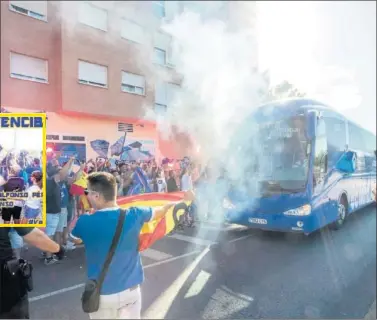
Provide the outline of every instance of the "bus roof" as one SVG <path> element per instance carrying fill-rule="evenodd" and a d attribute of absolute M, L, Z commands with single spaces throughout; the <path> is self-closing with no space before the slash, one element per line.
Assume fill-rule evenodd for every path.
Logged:
<path fill-rule="evenodd" d="M 307 110 L 313 110 L 324 111 L 328 117 L 329 116 L 343 120 L 347 121 L 355 126 L 372 134 L 372 133 L 358 124 L 347 118 L 339 112 L 330 106 L 324 103 L 314 99 L 306 98 L 291 98 L 287 99 L 283 99 L 274 101 L 260 106 L 253 112 L 251 116 L 256 119 L 260 121 L 267 121 L 271 120 L 271 116 L 274 119 L 280 119 L 304 113 Z"/>

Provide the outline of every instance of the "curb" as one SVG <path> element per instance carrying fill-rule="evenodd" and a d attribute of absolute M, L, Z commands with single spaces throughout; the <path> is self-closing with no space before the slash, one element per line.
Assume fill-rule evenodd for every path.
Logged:
<path fill-rule="evenodd" d="M 364 320 L 375 320 L 376 318 L 376 299 L 371 306 L 367 314 L 365 315 Z"/>

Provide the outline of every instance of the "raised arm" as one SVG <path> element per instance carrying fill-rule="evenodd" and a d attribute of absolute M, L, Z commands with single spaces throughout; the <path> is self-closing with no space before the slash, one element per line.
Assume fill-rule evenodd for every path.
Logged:
<path fill-rule="evenodd" d="M 61 180 L 66 180 L 67 176 L 68 176 L 69 170 L 70 170 L 74 160 L 74 158 L 73 157 L 68 160 L 68 161 L 63 167 L 60 172 L 60 176 Z"/>

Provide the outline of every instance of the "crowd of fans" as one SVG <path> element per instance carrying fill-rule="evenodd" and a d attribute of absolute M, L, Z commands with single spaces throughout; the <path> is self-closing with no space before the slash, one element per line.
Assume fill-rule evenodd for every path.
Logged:
<path fill-rule="evenodd" d="M 17 224 L 24 223 L 29 219 L 36 219 L 41 217 L 42 207 L 42 203 L 41 199 L 32 195 L 34 195 L 42 192 L 42 184 L 43 178 L 40 158 L 30 158 L 26 152 L 14 153 L 16 152 L 12 152 L 0 160 L 0 191 L 7 192 L 24 192 L 28 194 L 28 198 L 24 199 L 18 199 L 13 201 L 14 207 L 5 207 L 0 209 L 2 219 L 5 224 L 13 223 Z M 4 201 L 7 199 L 1 199 Z"/>
<path fill-rule="evenodd" d="M 191 162 L 188 158 L 181 160 L 173 160 L 165 159 L 159 164 L 154 160 L 143 162 L 131 161 L 111 162 L 110 160 L 102 161 L 95 161 L 91 160 L 85 164 L 82 168 L 86 173 L 91 173 L 97 171 L 103 171 L 111 173 L 116 178 L 118 190 L 118 197 L 134 195 L 142 193 L 157 192 L 172 192 L 193 190 L 195 184 L 199 182 L 200 172 L 200 166 Z M 90 205 L 81 198 L 80 204 L 78 210 L 82 212 L 90 210 L 90 208 L 85 208 L 85 204 Z"/>
<path fill-rule="evenodd" d="M 154 159 L 142 162 L 134 161 L 114 161 L 110 159 L 98 159 L 80 163 L 75 157 L 61 163 L 56 156 L 48 159 L 47 168 L 46 203 L 47 219 L 45 233 L 67 250 L 74 250 L 76 246 L 68 240 L 70 224 L 82 214 L 93 211 L 85 194 L 75 194 L 72 190 L 72 186 L 83 173 L 89 174 L 93 172 L 109 172 L 116 178 L 117 184 L 118 197 L 121 197 L 153 192 L 172 192 L 193 190 L 202 181 L 208 179 L 207 171 L 202 172 L 200 165 L 194 163 L 187 158 L 180 160 L 163 159 L 159 165 Z M 4 158 L 0 160 L 0 191 L 24 191 L 33 192 L 42 191 L 42 178 L 41 160 L 37 158 L 31 159 L 24 154 L 9 154 Z M 40 200 L 30 199 L 24 201 L 16 201 L 14 208 L 3 208 L 0 213 L 4 223 L 27 223 L 28 219 L 40 217 L 42 212 L 42 204 Z M 11 229 L 12 246 L 20 257 L 20 251 L 23 246 L 22 239 Z M 194 226 L 194 214 L 186 213 L 183 223 L 189 226 Z M 42 253 L 47 265 L 58 261 L 55 257 L 46 253 Z M 181 224 L 178 228 L 182 228 Z"/>
<path fill-rule="evenodd" d="M 34 157 L 25 151 L 15 152 L 14 150 L 7 152 L 0 146 L 0 192 L 23 192 L 28 194 L 28 198 L 13 200 L 13 207 L 4 207 L 0 208 L 0 219 L 2 223 L 7 224 L 13 223 L 16 224 L 24 224 L 28 223 L 29 219 L 40 219 L 42 215 L 42 199 L 34 196 L 35 194 L 42 193 L 42 186 L 43 178 L 41 164 L 41 159 Z M 9 234 L 12 245 L 15 252 L 15 256 L 19 258 L 21 253 L 21 249 L 23 246 L 23 240 L 12 227 Z M 0 199 L 5 202 L 8 199 Z"/>

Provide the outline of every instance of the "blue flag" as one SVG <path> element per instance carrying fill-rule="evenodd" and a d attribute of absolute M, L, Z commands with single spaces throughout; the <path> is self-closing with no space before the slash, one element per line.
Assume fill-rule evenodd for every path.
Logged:
<path fill-rule="evenodd" d="M 101 156 L 107 158 L 109 146 L 111 144 L 105 140 L 93 140 L 95 141 L 91 141 L 90 144 L 94 151 Z"/>
<path fill-rule="evenodd" d="M 125 137 L 123 134 L 110 148 L 111 156 L 120 156 L 122 152 L 122 149 L 125 141 Z"/>
<path fill-rule="evenodd" d="M 127 196 L 135 195 L 139 194 L 148 193 L 152 192 L 152 191 L 149 185 L 146 177 L 144 173 L 140 167 L 137 167 L 134 172 L 133 175 L 133 181 L 130 189 L 127 194 Z"/>

